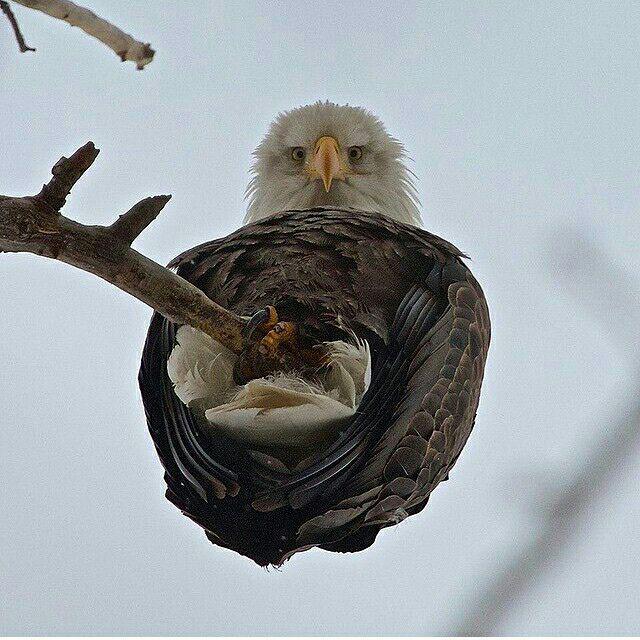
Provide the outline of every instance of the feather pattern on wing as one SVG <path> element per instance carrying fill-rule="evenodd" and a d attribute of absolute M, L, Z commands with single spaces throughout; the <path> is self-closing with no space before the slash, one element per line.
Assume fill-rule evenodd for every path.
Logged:
<path fill-rule="evenodd" d="M 371 353 L 371 381 L 354 415 L 329 439 L 312 448 L 304 459 L 287 459 L 276 444 L 240 442 L 222 433 L 205 432 L 191 410 L 179 398 L 167 373 L 167 361 L 175 346 L 178 327 L 156 315 L 152 321 L 143 356 L 140 381 L 150 431 L 166 471 L 169 498 L 207 531 L 210 541 L 247 555 L 261 564 L 279 564 L 296 552 L 316 545 L 334 551 L 356 551 L 372 544 L 379 530 L 420 511 L 439 482 L 447 478 L 473 427 L 490 336 L 489 314 L 482 291 L 455 246 L 427 232 L 377 214 L 327 208 L 282 213 L 250 224 L 225 238 L 201 245 L 179 256 L 170 264 L 219 304 L 247 316 L 271 303 L 282 318 L 299 323 L 318 342 L 365 340 Z M 178 379 L 192 378 L 192 388 L 206 394 L 209 372 L 175 361 L 169 363 Z"/>

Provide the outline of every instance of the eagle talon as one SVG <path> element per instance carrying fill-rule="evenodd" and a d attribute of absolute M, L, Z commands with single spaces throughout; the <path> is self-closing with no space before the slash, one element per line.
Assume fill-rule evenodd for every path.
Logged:
<path fill-rule="evenodd" d="M 243 330 L 243 336 L 247 342 L 250 342 L 256 330 L 259 330 L 265 334 L 269 332 L 278 322 L 279 318 L 275 307 L 268 305 L 268 306 L 252 315 Z"/>

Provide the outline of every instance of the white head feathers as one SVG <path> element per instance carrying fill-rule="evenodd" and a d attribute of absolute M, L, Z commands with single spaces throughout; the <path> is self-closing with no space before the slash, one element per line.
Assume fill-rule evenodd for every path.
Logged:
<path fill-rule="evenodd" d="M 328 102 L 317 102 L 279 115 L 254 153 L 255 159 L 252 169 L 254 175 L 247 189 L 249 204 L 245 222 L 252 222 L 281 211 L 319 206 L 333 206 L 381 213 L 405 223 L 420 225 L 421 221 L 416 194 L 411 175 L 403 162 L 405 155 L 403 146 L 388 134 L 380 120 L 363 108 L 339 105 Z"/>

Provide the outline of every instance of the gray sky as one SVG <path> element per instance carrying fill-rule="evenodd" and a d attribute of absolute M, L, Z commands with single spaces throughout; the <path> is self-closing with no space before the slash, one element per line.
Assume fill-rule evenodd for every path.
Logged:
<path fill-rule="evenodd" d="M 389 2 L 137 2 L 87 0 L 95 11 L 157 48 L 156 59 L 141 73 L 80 32 L 38 13 L 15 6 L 26 40 L 38 53 L 19 55 L 7 22 L 0 19 L 0 194 L 36 193 L 56 160 L 91 138 L 103 152 L 73 192 L 64 213 L 85 223 L 109 223 L 140 197 L 172 192 L 173 200 L 137 243 L 137 249 L 162 263 L 196 243 L 226 234 L 241 224 L 250 153 L 276 112 L 321 98 L 366 106 L 379 115 L 412 156 L 427 227 L 467 251 L 491 305 L 494 336 L 476 428 L 449 481 L 438 488 L 424 512 L 382 533 L 372 549 L 343 556 L 315 550 L 295 556 L 280 572 L 266 572 L 240 556 L 211 546 L 200 529 L 164 500 L 162 470 L 147 432 L 135 377 L 151 310 L 91 275 L 32 256 L 0 255 L 0 476 L 0 633 L 190 634 L 436 634 L 456 629 L 486 582 L 523 548 L 537 528 L 549 493 L 570 476 L 638 389 L 629 384 L 638 349 L 625 335 L 616 336 L 616 317 L 640 313 L 639 306 L 603 308 L 597 290 L 576 286 L 559 234 L 584 233 L 621 269 L 639 272 L 640 4 L 633 2 L 563 3 Z M 613 475 L 608 490 L 594 501 L 564 553 L 529 593 L 515 602 L 495 632 L 515 634 L 640 632 L 638 455 Z M 597 322 L 602 312 L 612 322 L 609 334 Z"/>

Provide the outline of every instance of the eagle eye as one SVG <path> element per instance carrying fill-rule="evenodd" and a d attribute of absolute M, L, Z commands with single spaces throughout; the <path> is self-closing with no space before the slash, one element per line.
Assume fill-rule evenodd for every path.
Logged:
<path fill-rule="evenodd" d="M 362 159 L 363 151 L 362 147 L 358 146 L 351 146 L 348 150 L 348 156 L 350 160 L 355 161 Z"/>
<path fill-rule="evenodd" d="M 291 156 L 293 160 L 297 161 L 301 161 L 305 159 L 306 153 L 304 148 L 302 147 L 294 147 L 291 152 Z"/>

